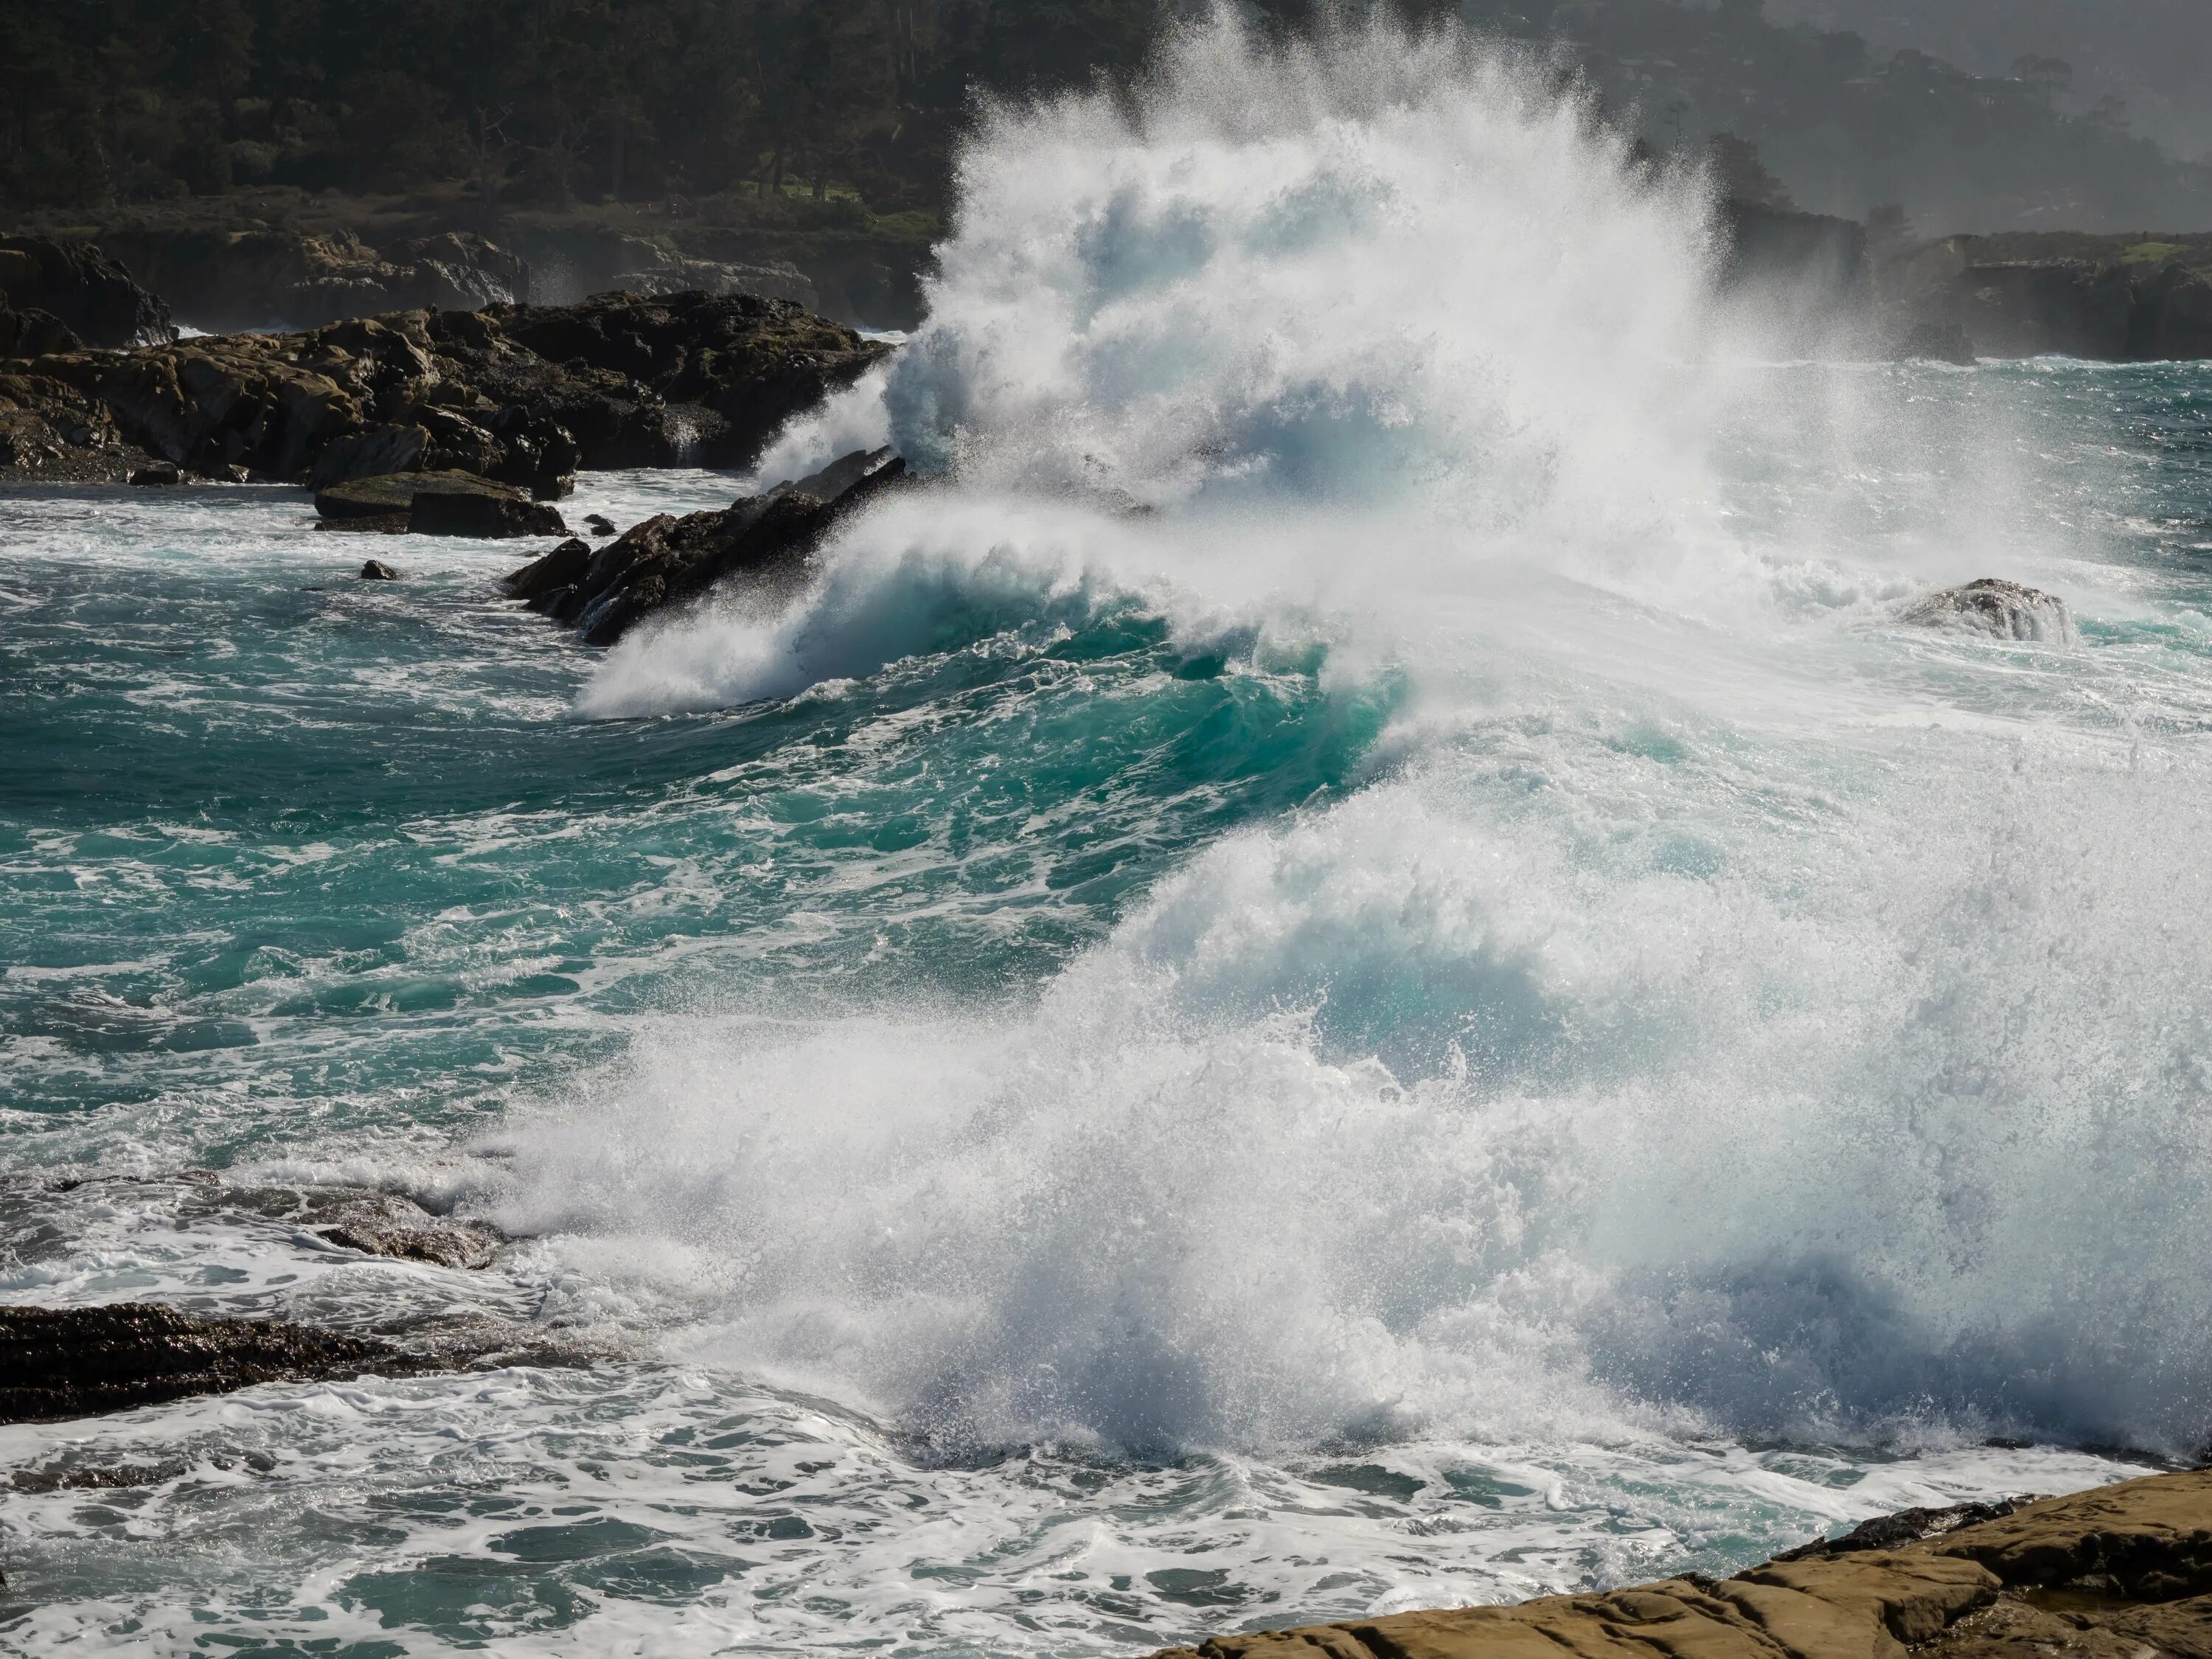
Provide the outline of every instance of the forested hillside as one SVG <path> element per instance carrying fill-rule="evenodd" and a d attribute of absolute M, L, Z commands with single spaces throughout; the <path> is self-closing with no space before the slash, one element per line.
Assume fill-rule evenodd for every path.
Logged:
<path fill-rule="evenodd" d="M 491 213 L 613 201 L 811 200 L 880 215 L 939 210 L 947 188 L 949 146 L 976 89 L 1038 90 L 1133 69 L 1179 0 L 0 0 L 0 206 L 21 213 L 158 204 L 276 185 L 313 192 L 461 191 Z M 1918 52 L 1881 57 L 1857 35 L 1770 22 L 1757 0 L 1415 0 L 1416 9 L 1541 44 L 1581 64 L 1613 111 L 1661 148 L 1705 154 L 1717 134 L 1747 140 L 1801 206 L 1853 215 L 1899 203 L 1926 228 L 2198 227 L 2212 222 L 2212 169 L 2181 164 L 2130 131 L 2118 109 L 2068 115 L 2037 70 L 1980 79 Z M 1303 27 L 1310 0 L 1246 0 L 1266 27 Z"/>

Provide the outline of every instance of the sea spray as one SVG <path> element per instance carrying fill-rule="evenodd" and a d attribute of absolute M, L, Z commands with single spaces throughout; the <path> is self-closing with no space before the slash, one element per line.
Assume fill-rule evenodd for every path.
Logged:
<path fill-rule="evenodd" d="M 1382 24 L 1264 50 L 1225 17 L 1184 35 L 1132 106 L 1098 94 L 994 112 L 963 155 L 961 207 L 922 330 L 884 374 L 793 431 L 769 467 L 803 468 L 825 441 L 887 438 L 948 480 L 864 517 L 828 550 L 817 586 L 781 616 L 705 615 L 623 647 L 580 701 L 592 714 L 715 705 L 876 674 L 906 653 L 1039 649 L 1116 610 L 1158 617 L 1210 672 L 1264 672 L 1249 641 L 1303 635 L 1327 684 L 1401 686 L 1357 795 L 1218 841 L 1032 995 L 842 1016 L 712 1007 L 643 1032 L 580 1110 L 517 1136 L 512 1218 L 691 1310 L 684 1350 L 865 1404 L 948 1447 L 1048 1436 L 1134 1448 L 1311 1446 L 1342 1434 L 1603 1439 L 1703 1432 L 1923 1443 L 1999 1431 L 2185 1447 L 2212 1415 L 2204 1253 L 2189 1221 L 2211 1196 L 2199 995 L 2212 951 L 2170 921 L 2207 898 L 2197 763 L 2111 740 L 2094 661 L 1902 639 L 1886 617 L 1948 520 L 2050 568 L 2063 556 L 2006 495 L 1995 421 L 1868 419 L 1878 387 L 1729 362 L 1711 301 L 1708 207 L 1695 180 L 1640 171 L 1580 100 L 1446 33 L 1409 40 Z M 1915 454 L 1948 469 L 1899 523 L 1852 508 L 1854 467 L 1907 476 Z"/>

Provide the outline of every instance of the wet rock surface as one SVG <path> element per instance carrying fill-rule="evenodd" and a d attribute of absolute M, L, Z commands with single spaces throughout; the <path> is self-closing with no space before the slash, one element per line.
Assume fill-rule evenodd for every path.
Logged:
<path fill-rule="evenodd" d="M 757 590 L 784 592 L 803 580 L 810 557 L 840 520 L 888 490 L 910 483 L 903 463 L 882 451 L 849 455 L 813 477 L 741 500 L 727 509 L 683 515 L 655 515 L 599 549 L 573 539 L 506 578 L 507 592 L 557 623 L 574 627 L 588 645 L 611 645 L 646 617 L 692 603 L 719 586 L 740 580 Z"/>
<path fill-rule="evenodd" d="M 270 1321 L 199 1319 L 155 1304 L 123 1304 L 89 1309 L 0 1308 L 0 1422 L 54 1420 L 87 1416 L 270 1382 L 356 1375 L 370 1370 L 396 1375 L 433 1367 L 381 1339 L 306 1329 Z"/>
<path fill-rule="evenodd" d="M 2149 1659 L 2159 1654 L 2212 1659 L 2212 1472 L 2159 1475 L 2063 1498 L 1905 1513 L 1720 1581 L 1685 1577 L 1601 1594 L 1541 1598 L 1515 1607 L 1416 1613 L 1318 1627 L 1223 1637 L 1162 1652 L 1157 1659 L 1901 1659 L 1907 1651 L 1941 1659 Z"/>
<path fill-rule="evenodd" d="M 1982 579 L 1910 602 L 1899 613 L 1899 620 L 1911 625 L 1954 629 L 2004 640 L 2057 644 L 2072 643 L 2079 635 L 2065 602 L 2054 595 L 2002 579 Z"/>
<path fill-rule="evenodd" d="M 569 494 L 576 469 L 748 465 L 785 419 L 856 378 L 887 351 L 783 300 L 689 294 L 658 298 L 605 295 L 575 307 L 494 306 L 481 312 L 415 310 L 293 334 L 210 337 L 127 352 L 78 350 L 45 354 L 22 368 L 9 397 L 20 411 L 65 437 L 58 418 L 76 406 L 95 404 L 122 441 L 203 477 L 242 467 L 256 478 L 318 486 L 396 472 L 458 471 L 515 485 L 543 501 Z"/>

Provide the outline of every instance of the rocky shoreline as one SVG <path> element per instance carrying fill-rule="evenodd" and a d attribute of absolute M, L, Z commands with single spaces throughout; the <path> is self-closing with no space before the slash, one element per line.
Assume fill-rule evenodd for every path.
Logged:
<path fill-rule="evenodd" d="M 783 422 L 861 374 L 890 349 L 784 301 L 745 295 L 602 295 L 569 307 L 495 304 L 480 310 L 407 310 L 296 333 L 210 336 L 116 350 L 88 346 L 52 311 L 13 309 L 0 289 L 0 338 L 19 355 L 0 357 L 0 477 L 125 480 L 154 460 L 201 479 L 330 485 L 363 477 L 453 470 L 523 487 L 543 500 L 566 495 L 576 469 L 749 465 Z"/>
<path fill-rule="evenodd" d="M 1542 1598 L 1516 1606 L 1416 1613 L 1321 1626 L 1225 1636 L 1158 1652 L 1156 1659 L 1902 1659 L 1907 1652 L 1936 1659 L 2154 1659 L 2212 1656 L 2212 1471 L 2154 1475 L 2062 1498 L 1905 1512 L 1778 1557 L 1722 1581 L 1691 1575 L 1607 1592 Z"/>

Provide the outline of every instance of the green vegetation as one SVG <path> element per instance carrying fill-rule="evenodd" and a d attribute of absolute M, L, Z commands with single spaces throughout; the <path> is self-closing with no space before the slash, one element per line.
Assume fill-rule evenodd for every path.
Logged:
<path fill-rule="evenodd" d="M 1167 20 L 1198 0 L 0 0 L 0 210 L 52 216 L 218 200 L 262 191 L 467 200 L 488 217 L 652 202 L 678 219 L 711 200 L 716 219 L 827 230 L 931 222 L 945 204 L 951 145 L 977 91 L 1036 92 L 1133 70 Z M 1771 24 L 1757 0 L 1409 0 L 1413 11 L 1540 43 L 1577 64 L 1609 107 L 1657 148 L 1704 153 L 1718 137 L 1724 161 L 1808 209 L 1861 216 L 1878 204 L 1900 204 L 1927 228 L 2212 224 L 2212 169 L 2180 164 L 2132 133 L 2112 109 L 2069 118 L 2053 100 L 2063 64 L 2027 58 L 2018 76 L 1980 80 L 1917 52 L 1878 59 L 1857 35 Z M 1306 23 L 1311 0 L 1262 0 L 1249 7 L 1278 27 Z"/>

